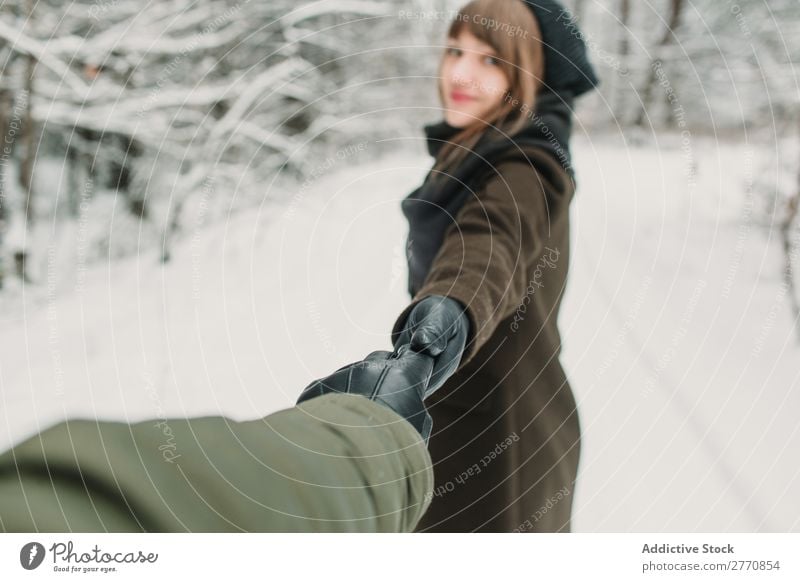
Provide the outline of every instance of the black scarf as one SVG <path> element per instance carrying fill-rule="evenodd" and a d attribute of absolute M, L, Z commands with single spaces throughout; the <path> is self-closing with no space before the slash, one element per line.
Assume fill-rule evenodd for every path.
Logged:
<path fill-rule="evenodd" d="M 473 194 L 479 181 L 489 175 L 500 158 L 519 151 L 517 146 L 532 145 L 545 150 L 560 162 L 574 182 L 574 177 L 569 150 L 569 140 L 571 128 L 572 94 L 566 90 L 561 95 L 546 91 L 537 96 L 536 109 L 529 122 L 513 136 L 504 136 L 497 128 L 489 127 L 454 171 L 446 175 L 429 173 L 422 185 L 401 201 L 401 208 L 409 223 L 409 233 L 406 249 L 409 271 L 408 290 L 412 297 L 421 288 L 443 239 L 447 227 L 453 223 L 460 208 Z M 429 154 L 435 157 L 445 142 L 460 130 L 444 121 L 424 126 Z M 531 164 L 536 168 L 536 162 L 531 159 Z"/>

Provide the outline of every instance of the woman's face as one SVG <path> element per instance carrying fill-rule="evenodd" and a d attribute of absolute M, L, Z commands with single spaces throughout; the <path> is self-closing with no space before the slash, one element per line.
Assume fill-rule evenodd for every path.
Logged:
<path fill-rule="evenodd" d="M 502 102 L 510 84 L 500 66 L 494 49 L 473 35 L 467 29 L 462 29 L 457 38 L 448 38 L 441 69 L 441 84 L 445 121 L 454 127 L 464 127 L 479 119 L 486 119 L 487 114 L 497 105 Z"/>

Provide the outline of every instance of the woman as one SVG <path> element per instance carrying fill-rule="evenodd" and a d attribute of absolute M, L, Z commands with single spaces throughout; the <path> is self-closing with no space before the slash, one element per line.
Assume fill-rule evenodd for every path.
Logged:
<path fill-rule="evenodd" d="M 434 464 L 435 486 L 431 505 L 416 531 L 568 532 L 580 451 L 580 427 L 574 398 L 559 360 L 560 346 L 557 317 L 566 282 L 569 254 L 569 204 L 576 188 L 568 148 L 573 99 L 598 84 L 575 25 L 562 6 L 553 0 L 475 0 L 462 8 L 451 25 L 439 72 L 439 91 L 445 119 L 425 127 L 428 149 L 436 162 L 422 185 L 401 203 L 410 226 L 408 245 L 409 285 L 412 301 L 393 324 L 392 339 L 396 347 L 407 342 L 439 359 L 435 369 L 442 373 L 442 386 L 426 400 L 434 422 L 429 447 Z"/>

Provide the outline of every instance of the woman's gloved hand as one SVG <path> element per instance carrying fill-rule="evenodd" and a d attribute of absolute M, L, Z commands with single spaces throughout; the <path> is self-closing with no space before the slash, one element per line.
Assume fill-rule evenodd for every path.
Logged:
<path fill-rule="evenodd" d="M 397 351 L 398 346 L 409 345 L 412 351 L 427 354 L 434 358 L 434 368 L 428 383 L 427 396 L 438 390 L 456 370 L 462 358 L 469 332 L 470 323 L 464 307 L 459 301 L 445 296 L 433 295 L 423 299 L 412 309 L 404 323 L 404 329 L 395 341 L 394 346 Z"/>
<path fill-rule="evenodd" d="M 434 359 L 424 354 L 412 351 L 406 346 L 402 346 L 394 352 L 374 351 L 362 360 L 343 366 L 330 375 L 314 381 L 306 387 L 297 400 L 298 404 L 315 397 L 331 393 L 342 393 L 359 394 L 390 408 L 408 421 L 422 436 L 427 446 L 432 426 L 432 420 L 423 402 L 434 365 Z"/>

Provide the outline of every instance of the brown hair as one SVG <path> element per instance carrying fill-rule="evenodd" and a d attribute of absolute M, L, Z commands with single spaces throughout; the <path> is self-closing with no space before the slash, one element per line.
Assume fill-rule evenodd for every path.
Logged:
<path fill-rule="evenodd" d="M 527 116 L 533 112 L 536 95 L 543 83 L 544 69 L 544 53 L 539 25 L 532 11 L 524 0 L 473 0 L 459 10 L 447 33 L 447 38 L 457 38 L 464 29 L 496 50 L 499 65 L 509 81 L 509 88 L 500 104 L 482 120 L 477 120 L 461 130 L 442 147 L 437 157 L 433 170 L 445 171 L 456 166 L 476 144 L 486 129 L 494 125 L 510 136 L 521 128 L 531 119 Z M 438 85 L 440 101 L 444 103 L 441 81 Z M 444 55 L 440 61 L 437 78 L 441 79 L 441 72 Z"/>

